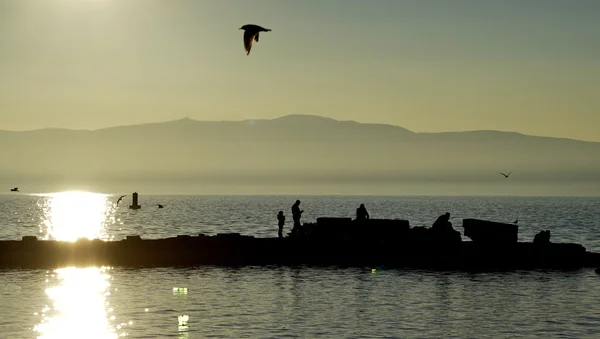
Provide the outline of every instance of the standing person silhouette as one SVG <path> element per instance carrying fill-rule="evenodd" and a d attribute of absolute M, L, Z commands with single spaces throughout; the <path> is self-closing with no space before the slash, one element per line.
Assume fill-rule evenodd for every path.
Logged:
<path fill-rule="evenodd" d="M 293 232 L 298 231 L 300 228 L 300 221 L 301 215 L 303 212 L 303 210 L 300 210 L 299 206 L 301 202 L 299 201 L 301 200 L 296 200 L 296 201 L 292 207 L 292 213 L 294 224 L 292 231 Z"/>
<path fill-rule="evenodd" d="M 277 216 L 279 229 L 278 234 L 279 238 L 283 238 L 283 233 L 282 235 L 283 229 L 283 227 L 285 223 L 285 216 L 283 215 L 283 211 L 279 211 L 279 212 Z"/>

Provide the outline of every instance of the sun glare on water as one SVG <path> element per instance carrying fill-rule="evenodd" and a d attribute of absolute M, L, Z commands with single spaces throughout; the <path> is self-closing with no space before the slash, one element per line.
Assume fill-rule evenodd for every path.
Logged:
<path fill-rule="evenodd" d="M 41 207 L 44 211 L 44 215 L 40 229 L 40 234 L 43 239 L 52 239 L 64 241 L 75 241 L 79 238 L 85 238 L 92 239 L 97 238 L 105 240 L 110 240 L 107 231 L 107 226 L 111 221 L 113 210 L 112 203 L 109 202 L 108 195 L 96 193 L 72 191 L 48 194 Z"/>
<path fill-rule="evenodd" d="M 39 334 L 39 338 L 59 338 L 63 339 L 78 338 L 114 338 L 127 335 L 123 324 L 117 325 L 113 310 L 106 298 L 110 296 L 110 267 L 93 267 L 83 268 L 69 267 L 46 272 L 46 293 L 50 302 L 37 314 L 42 318 L 33 330 Z M 43 194 L 38 205 L 42 211 L 40 230 L 41 238 L 65 241 L 75 241 L 81 238 L 110 240 L 108 226 L 114 222 L 115 204 L 110 195 L 77 191 Z"/>
<path fill-rule="evenodd" d="M 126 333 L 117 333 L 117 328 L 114 324 L 116 320 L 112 313 L 112 309 L 106 299 L 109 294 L 110 282 L 109 268 L 99 268 L 95 267 L 85 268 L 76 268 L 70 267 L 48 272 L 47 283 L 54 286 L 46 289 L 46 293 L 52 304 L 46 306 L 38 315 L 43 319 L 35 326 L 34 331 L 39 333 L 39 338 L 55 339 L 90 338 L 115 338 L 126 335 Z"/>

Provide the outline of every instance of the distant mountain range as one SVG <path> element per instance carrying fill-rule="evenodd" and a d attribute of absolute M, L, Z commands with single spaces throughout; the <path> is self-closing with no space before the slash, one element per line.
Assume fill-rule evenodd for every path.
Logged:
<path fill-rule="evenodd" d="M 600 143 L 557 138 L 532 136 L 511 132 L 483 131 L 433 133 L 415 133 L 401 127 L 381 124 L 366 124 L 307 115 L 289 115 L 271 120 L 257 120 L 210 122 L 185 119 L 166 122 L 114 127 L 92 131 L 57 129 L 45 129 L 19 132 L 0 131 L 1 150 L 0 183 L 13 187 L 25 182 L 35 183 L 46 182 L 95 182 L 100 183 L 123 182 L 203 183 L 236 185 L 249 182 L 266 186 L 284 183 L 311 184 L 327 183 L 369 185 L 378 183 L 382 185 L 424 182 L 462 185 L 500 180 L 522 183 L 587 183 L 587 188 L 600 183 Z M 511 178 L 505 179 L 497 173 L 513 171 Z"/>

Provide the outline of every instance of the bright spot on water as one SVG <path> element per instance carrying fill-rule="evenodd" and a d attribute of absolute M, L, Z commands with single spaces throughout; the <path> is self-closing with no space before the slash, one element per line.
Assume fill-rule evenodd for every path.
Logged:
<path fill-rule="evenodd" d="M 188 288 L 174 287 L 173 288 L 173 293 L 176 294 L 187 294 L 188 292 Z"/>
<path fill-rule="evenodd" d="M 53 302 L 53 306 L 40 323 L 34 327 L 34 331 L 39 333 L 39 338 L 59 338 L 63 339 L 80 338 L 116 338 L 117 336 L 109 321 L 105 307 L 106 302 L 103 293 L 108 287 L 109 275 L 105 273 L 105 268 L 71 268 L 56 269 L 58 282 L 56 286 L 46 289 L 46 293 Z"/>
<path fill-rule="evenodd" d="M 187 323 L 189 319 L 189 316 L 184 314 L 185 315 L 180 315 L 178 316 L 179 326 L 187 326 Z"/>
<path fill-rule="evenodd" d="M 52 239 L 66 241 L 74 241 L 80 238 L 92 239 L 97 238 L 105 240 L 109 239 L 106 229 L 108 224 L 114 222 L 114 204 L 109 195 L 86 192 L 72 191 L 47 194 L 41 207 L 44 212 L 44 217 L 40 226 L 40 232 L 44 234 L 43 239 Z"/>

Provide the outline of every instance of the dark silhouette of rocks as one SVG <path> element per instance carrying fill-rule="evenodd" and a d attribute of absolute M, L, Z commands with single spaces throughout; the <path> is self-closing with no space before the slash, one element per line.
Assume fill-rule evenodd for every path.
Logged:
<path fill-rule="evenodd" d="M 547 268 L 556 269 L 578 269 L 584 267 L 600 267 L 600 254 L 588 252 L 582 245 L 569 243 L 549 243 L 549 233 L 544 232 L 533 242 L 518 242 L 512 236 L 517 226 L 508 224 L 511 228 L 505 229 L 506 224 L 474 219 L 463 219 L 463 227 L 472 237 L 473 241 L 465 241 L 433 228 L 421 227 L 411 228 L 407 220 L 373 219 L 354 221 L 350 218 L 317 218 L 316 223 L 307 223 L 301 226 L 297 232 L 286 238 L 257 238 L 236 233 L 191 236 L 185 235 L 163 239 L 142 239 L 138 236 L 130 236 L 120 241 L 109 241 L 80 239 L 76 243 L 56 241 L 38 241 L 35 236 L 26 236 L 20 241 L 0 241 L 0 268 L 50 268 L 74 265 L 100 265 L 138 267 L 217 265 L 237 266 L 242 265 L 310 265 L 361 266 L 383 266 L 393 268 L 419 268 L 453 270 L 503 270 Z M 495 234 L 501 241 L 491 241 Z"/>
<path fill-rule="evenodd" d="M 463 219 L 464 236 L 471 238 L 475 242 L 491 245 L 503 245 L 516 243 L 518 240 L 518 226 L 514 224 L 510 224 L 474 219 Z"/>

